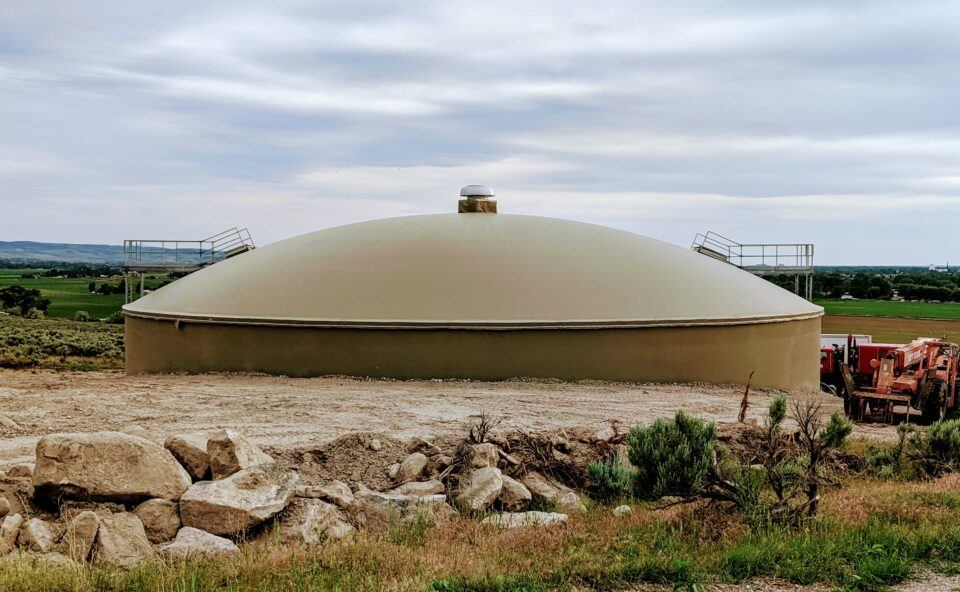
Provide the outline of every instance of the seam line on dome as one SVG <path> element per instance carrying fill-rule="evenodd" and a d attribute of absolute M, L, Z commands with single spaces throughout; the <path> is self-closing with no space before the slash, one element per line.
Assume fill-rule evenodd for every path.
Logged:
<path fill-rule="evenodd" d="M 485 322 L 481 321 L 465 322 L 341 321 L 281 319 L 266 319 L 158 313 L 128 310 L 124 307 L 124 314 L 131 317 L 152 320 L 178 321 L 182 323 L 258 326 L 272 326 L 327 329 L 402 330 L 473 330 L 477 331 L 556 330 L 622 329 L 643 328 L 696 327 L 764 324 L 814 319 L 824 316 L 823 310 L 806 313 L 761 317 L 749 317 L 726 319 L 646 320 L 622 321 L 579 321 Z"/>

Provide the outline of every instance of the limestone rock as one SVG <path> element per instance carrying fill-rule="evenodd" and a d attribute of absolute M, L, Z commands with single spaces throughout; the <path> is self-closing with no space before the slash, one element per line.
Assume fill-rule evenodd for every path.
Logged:
<path fill-rule="evenodd" d="M 487 467 L 475 470 L 461 487 L 457 500 L 460 505 L 474 511 L 482 511 L 489 507 L 502 491 L 503 485 L 502 471 L 494 467 Z"/>
<path fill-rule="evenodd" d="M 284 544 L 318 544 L 328 539 L 337 541 L 355 531 L 354 527 L 347 522 L 336 506 L 318 499 L 296 498 L 280 515 L 278 533 L 280 541 Z"/>
<path fill-rule="evenodd" d="M 391 493 L 398 493 L 404 495 L 410 495 L 422 497 L 432 495 L 444 493 L 445 489 L 443 483 L 438 480 L 431 480 L 420 482 L 408 482 L 392 490 Z"/>
<path fill-rule="evenodd" d="M 571 492 L 562 493 L 556 500 L 556 506 L 558 510 L 569 513 L 579 513 L 586 512 L 586 507 L 575 492 L 569 491 Z"/>
<path fill-rule="evenodd" d="M 622 516 L 630 514 L 632 512 L 632 508 L 628 505 L 620 505 L 613 509 L 612 513 L 617 516 Z"/>
<path fill-rule="evenodd" d="M 6 476 L 13 478 L 32 478 L 34 474 L 34 465 L 29 463 L 25 463 L 21 464 L 18 464 L 11 467 L 6 470 Z"/>
<path fill-rule="evenodd" d="M 12 508 L 9 500 L 5 497 L 0 496 L 0 517 L 6 516 L 10 513 Z"/>
<path fill-rule="evenodd" d="M 416 452 L 407 456 L 400 464 L 396 478 L 398 482 L 403 483 L 416 480 L 420 477 L 428 463 L 428 458 L 422 453 Z"/>
<path fill-rule="evenodd" d="M 152 499 L 141 503 L 132 511 L 140 520 L 150 542 L 156 544 L 168 542 L 176 536 L 181 526 L 178 504 L 168 500 L 158 499 Z"/>
<path fill-rule="evenodd" d="M 435 522 L 446 520 L 457 513 L 446 502 L 446 495 L 417 496 L 394 493 L 374 492 L 362 487 L 356 493 L 355 501 L 349 510 L 353 521 L 365 529 L 375 533 L 387 532 L 395 523 L 414 520 L 420 518 Z"/>
<path fill-rule="evenodd" d="M 193 527 L 185 527 L 180 529 L 173 541 L 160 547 L 160 555 L 166 560 L 181 560 L 191 557 L 195 558 L 200 557 L 207 558 L 222 555 L 239 553 L 237 546 L 230 540 Z"/>
<path fill-rule="evenodd" d="M 19 514 L 13 514 L 5 517 L 0 525 L 0 556 L 6 555 L 14 550 L 21 527 L 23 523 L 23 517 Z"/>
<path fill-rule="evenodd" d="M 494 514 L 484 519 L 481 523 L 490 524 L 509 529 L 521 527 L 534 526 L 542 527 L 567 521 L 567 515 L 561 513 L 549 512 L 529 511 L 531 512 L 508 513 Z"/>
<path fill-rule="evenodd" d="M 194 480 L 210 479 L 210 463 L 207 448 L 207 439 L 205 435 L 199 434 L 182 434 L 168 438 L 164 443 L 165 448 L 170 451 L 173 455 L 184 467 Z"/>
<path fill-rule="evenodd" d="M 433 465 L 436 469 L 441 470 L 453 464 L 454 460 L 452 456 L 443 454 L 440 454 L 432 457 L 431 461 Z"/>
<path fill-rule="evenodd" d="M 396 480 L 398 476 L 400 467 L 400 463 L 394 463 L 388 467 L 387 471 L 388 477 L 392 480 Z"/>
<path fill-rule="evenodd" d="M 418 436 L 414 436 L 407 444 L 404 451 L 409 454 L 420 452 L 428 456 L 438 454 L 441 452 L 440 448 L 428 440 Z"/>
<path fill-rule="evenodd" d="M 555 502 L 560 494 L 560 490 L 541 474 L 536 472 L 531 472 L 521 479 L 522 484 L 529 490 L 532 495 L 533 499 L 540 501 Z"/>
<path fill-rule="evenodd" d="M 68 524 L 59 548 L 63 554 L 77 561 L 88 561 L 100 526 L 100 518 L 95 512 L 87 510 L 79 513 Z"/>
<path fill-rule="evenodd" d="M 287 506 L 295 491 L 299 475 L 274 465 L 266 465 L 242 470 L 222 480 L 197 482 L 180 499 L 180 512 L 183 525 L 198 528 L 217 535 L 237 534 L 278 514 Z"/>
<path fill-rule="evenodd" d="M 93 554 L 94 561 L 124 567 L 132 567 L 141 561 L 154 555 L 154 551 L 146 535 L 143 525 L 137 516 L 131 513 L 125 512 L 106 516 L 101 518 Z"/>
<path fill-rule="evenodd" d="M 300 486 L 296 488 L 295 497 L 319 499 L 323 499 L 336 505 L 341 508 L 347 508 L 354 502 L 354 496 L 349 486 L 338 480 L 334 480 L 330 484 L 323 486 Z"/>
<path fill-rule="evenodd" d="M 49 524 L 44 520 L 37 518 L 32 518 L 25 523 L 22 527 L 19 534 L 19 542 L 21 546 L 28 550 L 40 553 L 47 553 L 52 549 L 54 542 L 54 534 Z"/>
<path fill-rule="evenodd" d="M 599 430 L 594 434 L 593 439 L 598 442 L 609 442 L 614 439 L 617 435 L 616 430 L 612 426 L 608 426 Z"/>
<path fill-rule="evenodd" d="M 263 452 L 260 448 L 232 429 L 223 429 L 212 435 L 207 442 L 207 450 L 211 472 L 213 479 L 221 479 L 229 476 L 241 470 L 260 465 L 274 462 L 272 457 Z"/>
<path fill-rule="evenodd" d="M 370 441 L 368 445 L 369 449 L 376 452 L 382 450 L 382 444 L 379 439 L 375 438 Z"/>
<path fill-rule="evenodd" d="M 36 446 L 36 467 L 33 480 L 37 496 L 53 498 L 72 498 L 119 501 L 136 501 L 152 498 L 177 499 L 190 485 L 190 477 L 169 451 L 149 440 L 116 432 L 98 432 L 83 434 L 60 433 L 43 436 Z"/>
<path fill-rule="evenodd" d="M 522 483 L 506 475 L 502 475 L 503 485 L 500 493 L 497 499 L 503 504 L 503 507 L 510 511 L 519 511 L 526 507 L 532 500 L 532 494 Z"/>
<path fill-rule="evenodd" d="M 484 443 L 471 445 L 470 467 L 479 469 L 491 467 L 496 468 L 499 462 L 500 456 L 498 447 L 491 443 L 488 442 Z"/>

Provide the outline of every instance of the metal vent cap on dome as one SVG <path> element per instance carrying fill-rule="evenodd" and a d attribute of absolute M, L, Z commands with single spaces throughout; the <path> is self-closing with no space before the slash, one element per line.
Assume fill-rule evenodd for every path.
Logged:
<path fill-rule="evenodd" d="M 483 185 L 470 184 L 463 187 L 460 191 L 460 196 L 463 197 L 478 199 L 494 197 L 495 195 L 493 188 Z"/>
<path fill-rule="evenodd" d="M 495 191 L 490 187 L 483 185 L 467 185 L 460 189 L 460 196 L 466 198 L 459 200 L 458 213 L 497 213 L 497 202 L 491 198 L 495 195 Z"/>

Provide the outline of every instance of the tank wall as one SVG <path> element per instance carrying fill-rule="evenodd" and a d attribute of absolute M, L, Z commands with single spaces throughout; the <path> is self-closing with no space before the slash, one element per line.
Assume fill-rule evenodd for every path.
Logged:
<path fill-rule="evenodd" d="M 552 378 L 567 380 L 596 379 L 623 381 L 744 383 L 752 370 L 755 386 L 799 390 L 815 390 L 819 383 L 820 318 L 763 324 L 675 328 L 489 331 L 467 330 L 374 330 L 208 324 L 147 319 L 126 317 L 126 371 L 130 373 L 253 371 L 301 377 L 337 374 L 374 377 L 413 378 L 461 378 L 497 380 L 519 377 Z"/>

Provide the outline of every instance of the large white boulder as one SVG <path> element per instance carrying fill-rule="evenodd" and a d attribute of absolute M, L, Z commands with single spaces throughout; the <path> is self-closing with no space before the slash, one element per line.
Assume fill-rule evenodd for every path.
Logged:
<path fill-rule="evenodd" d="M 97 432 L 93 433 L 64 433 L 52 434 L 42 437 L 36 446 L 36 466 L 33 477 L 36 495 L 55 499 L 66 498 L 123 501 L 136 501 L 152 498 L 176 500 L 191 484 L 190 476 L 168 450 L 146 439 L 117 432 Z"/>
<path fill-rule="evenodd" d="M 150 542 L 156 544 L 168 542 L 176 536 L 181 526 L 178 504 L 169 500 L 157 499 L 144 501 L 132 511 L 141 521 Z"/>
<path fill-rule="evenodd" d="M 280 515 L 277 533 L 280 542 L 284 544 L 319 544 L 326 540 L 339 540 L 355 531 L 353 526 L 349 524 L 336 506 L 318 499 L 295 498 Z"/>
<path fill-rule="evenodd" d="M 182 524 L 218 535 L 228 535 L 237 534 L 276 515 L 286 507 L 296 490 L 298 475 L 274 465 L 246 469 L 220 480 L 198 482 L 182 495 L 180 501 L 180 512 Z"/>
<path fill-rule="evenodd" d="M 531 492 L 533 499 L 540 501 L 555 502 L 560 495 L 560 490 L 549 480 L 539 473 L 535 472 L 530 472 L 521 479 L 522 484 Z"/>
<path fill-rule="evenodd" d="M 466 482 L 461 484 L 457 500 L 460 505 L 473 511 L 483 511 L 493 503 L 501 493 L 503 486 L 503 480 L 501 471 L 494 467 L 479 468 L 472 472 Z"/>
<path fill-rule="evenodd" d="M 510 511 L 519 511 L 526 507 L 532 500 L 532 494 L 522 483 L 506 475 L 502 475 L 503 485 L 498 498 L 503 507 Z"/>
<path fill-rule="evenodd" d="M 273 463 L 274 459 L 265 453 L 257 446 L 236 431 L 229 429 L 223 429 L 211 435 L 207 441 L 207 452 L 212 476 L 214 480 L 224 478 L 245 469 L 265 464 Z"/>
<path fill-rule="evenodd" d="M 194 480 L 210 479 L 210 464 L 207 450 L 208 444 L 208 438 L 202 434 L 180 434 L 166 439 L 164 445 L 185 468 Z"/>
<path fill-rule="evenodd" d="M 470 447 L 470 466 L 477 469 L 482 468 L 497 467 L 500 459 L 500 452 L 498 447 L 494 444 L 486 442 L 479 444 L 475 444 Z"/>
<path fill-rule="evenodd" d="M 181 560 L 189 558 L 207 558 L 221 555 L 238 554 L 239 550 L 233 541 L 193 527 L 185 527 L 179 530 L 174 540 L 160 547 L 160 555 L 164 558 L 170 560 Z"/>
<path fill-rule="evenodd" d="M 134 514 L 125 512 L 101 517 L 93 553 L 93 561 L 124 567 L 132 567 L 144 560 L 154 556 L 154 551 L 147 537 L 141 521 Z"/>

